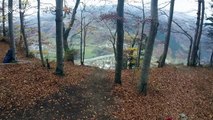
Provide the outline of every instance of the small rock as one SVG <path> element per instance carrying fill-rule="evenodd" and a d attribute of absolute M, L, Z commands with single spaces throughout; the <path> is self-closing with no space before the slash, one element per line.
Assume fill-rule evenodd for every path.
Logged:
<path fill-rule="evenodd" d="M 179 114 L 179 120 L 188 120 L 188 118 L 184 113 L 180 113 L 182 114 Z"/>

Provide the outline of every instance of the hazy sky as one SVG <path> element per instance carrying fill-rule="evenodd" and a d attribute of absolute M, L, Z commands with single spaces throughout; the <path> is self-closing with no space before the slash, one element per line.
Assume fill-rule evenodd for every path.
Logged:
<path fill-rule="evenodd" d="M 197 0 L 175 0 L 175 2 L 174 11 L 183 12 L 187 14 L 191 14 L 191 15 L 195 13 L 196 13 L 197 7 Z M 211 11 L 210 6 L 209 4 L 211 0 L 205 0 L 206 6 L 206 12 L 209 13 Z M 170 1 L 171 0 L 158 0 L 159 6 L 159 7 L 163 7 L 165 4 L 162 3 L 166 3 Z M 146 4 L 147 3 L 150 3 L 151 0 L 144 0 Z M 169 10 L 169 4 L 165 9 Z M 142 0 L 135 0 L 139 2 Z"/>
<path fill-rule="evenodd" d="M 196 15 L 197 5 L 197 0 L 175 0 L 175 6 L 174 11 L 182 12 L 186 14 L 193 15 L 193 16 Z M 110 3 L 116 4 L 117 2 L 117 0 L 80 0 L 83 2 L 87 4 L 88 5 L 97 5 L 112 4 Z M 206 4 L 206 13 L 210 14 L 212 10 L 210 8 L 209 2 L 212 0 L 205 0 Z M 131 1 L 131 4 L 139 5 L 140 7 L 142 0 L 124 0 L 127 2 Z M 166 5 L 170 0 L 158 0 L 159 2 L 159 6 L 160 8 Z M 55 5 L 55 0 L 41 0 L 42 3 L 50 3 L 54 5 Z M 68 2 L 65 3 L 72 5 L 70 6 L 74 6 L 74 4 L 76 0 L 64 0 Z M 146 8 L 150 8 L 150 1 L 152 0 L 144 0 L 146 5 Z M 36 0 L 31 0 L 29 1 L 34 1 L 34 5 L 38 4 Z M 168 6 L 163 9 L 169 9 L 169 4 Z M 103 2 L 100 2 L 101 1 Z"/>
<path fill-rule="evenodd" d="M 196 11 L 197 7 L 197 0 L 175 0 L 175 11 L 184 12 L 189 12 Z M 96 5 L 102 3 L 102 4 L 106 1 L 110 3 L 115 3 L 116 5 L 117 1 L 118 0 L 101 0 L 104 2 L 100 2 L 100 0 L 81 0 L 87 3 L 88 4 L 92 4 Z M 162 6 L 162 3 L 168 2 L 171 0 L 158 0 L 159 4 L 159 7 Z M 127 1 L 136 2 L 140 5 L 142 0 L 126 0 L 127 3 Z M 206 7 L 209 8 L 209 2 L 212 0 L 205 0 L 206 2 Z M 147 3 L 150 3 L 151 0 L 144 0 L 146 4 Z M 74 0 L 66 0 L 67 2 L 70 1 L 76 1 Z M 209 10 L 210 9 L 205 10 L 208 12 Z M 166 8 L 169 9 L 169 6 Z"/>

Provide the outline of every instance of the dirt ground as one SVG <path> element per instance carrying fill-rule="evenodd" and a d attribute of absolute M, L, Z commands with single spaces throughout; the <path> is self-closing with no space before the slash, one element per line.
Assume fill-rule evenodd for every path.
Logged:
<path fill-rule="evenodd" d="M 18 88 L 11 93 L 8 90 L 6 96 L 10 95 L 13 96 L 12 98 L 17 100 L 13 100 L 6 106 L 1 104 L 1 111 L 0 118 L 5 119 L 36 119 L 34 120 L 41 119 L 80 119 L 115 119 L 110 113 L 115 109 L 110 105 L 114 105 L 111 93 L 110 83 L 104 79 L 100 78 L 93 80 L 94 76 L 96 76 L 96 73 L 91 73 L 92 76 L 88 76 L 86 81 L 82 81 L 75 85 L 64 85 L 67 83 L 61 83 L 58 81 L 52 84 L 54 85 L 47 87 L 43 88 L 42 92 L 48 89 L 54 89 L 48 93 L 36 93 L 39 86 L 36 88 L 33 87 L 29 89 L 28 88 L 29 92 L 24 95 L 21 95 L 21 93 L 13 93 L 18 92 Z M 21 97 L 22 102 L 15 95 L 23 96 L 25 97 Z M 30 89 L 36 89 L 31 93 Z M 100 74 L 105 75 L 99 72 L 98 76 L 100 77 Z M 31 94 L 38 94 L 32 97 Z M 10 99 L 11 97 L 6 97 L 6 99 Z M 22 91 L 23 93 L 27 92 L 27 88 L 26 91 Z M 61 79 L 65 81 L 67 80 Z M 18 102 L 20 103 L 13 103 Z M 36 84 L 38 83 L 33 83 Z"/>
<path fill-rule="evenodd" d="M 110 70 L 102 70 L 98 68 L 74 65 L 65 62 L 64 68 L 65 70 L 65 76 L 61 77 L 54 75 L 55 64 L 51 62 L 51 69 L 43 68 L 38 60 L 26 59 L 19 51 L 18 56 L 20 60 L 24 59 L 33 62 L 29 62 L 22 64 L 0 64 L 0 119 L 10 119 L 8 120 L 21 119 L 25 120 L 32 119 L 62 119 L 67 120 L 84 119 L 107 120 L 111 119 L 144 120 L 164 120 L 170 118 L 176 120 L 179 118 L 179 114 L 184 113 L 190 120 L 209 120 L 213 119 L 213 68 L 193 68 L 181 66 L 167 66 L 163 68 L 152 68 L 148 88 L 148 95 L 144 96 L 137 92 L 140 75 L 140 70 L 124 70 L 122 74 L 122 85 L 114 85 L 114 72 Z M 8 44 L 0 42 L 0 60 L 2 60 L 8 48 Z"/>
<path fill-rule="evenodd" d="M 112 82 L 106 79 L 106 72 L 97 68 L 74 66 L 69 63 L 65 63 L 65 71 L 67 71 L 63 77 L 58 77 L 54 75 L 54 64 L 52 64 L 53 68 L 49 70 L 41 67 L 41 66 L 37 61 L 33 60 L 34 61 L 24 64 L 0 64 L 0 69 L 0 119 L 114 119 L 111 113 L 113 112 L 114 108 L 113 104 L 112 89 Z M 0 45 L 1 50 L 0 53 L 0 59 L 2 60 L 8 49 L 7 44 L 1 42 Z M 22 55 L 18 55 L 18 60 L 23 57 Z"/>

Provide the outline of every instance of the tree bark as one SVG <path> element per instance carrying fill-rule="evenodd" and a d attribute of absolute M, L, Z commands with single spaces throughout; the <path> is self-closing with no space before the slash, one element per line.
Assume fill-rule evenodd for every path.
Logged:
<path fill-rule="evenodd" d="M 76 3 L 74 8 L 73 11 L 70 23 L 69 24 L 68 28 L 66 28 L 63 34 L 63 38 L 64 50 L 66 54 L 66 51 L 70 50 L 69 49 L 68 43 L 68 39 L 69 33 L 73 25 L 75 20 L 75 16 L 77 12 L 77 9 L 80 3 L 80 0 L 76 0 Z"/>
<path fill-rule="evenodd" d="M 116 30 L 114 34 L 113 34 L 111 29 L 107 24 L 107 23 L 103 21 L 107 28 L 110 33 L 110 34 L 112 38 L 113 39 L 109 39 L 109 41 L 112 43 L 114 55 L 115 61 L 116 61 L 116 55 L 117 57 L 116 48 L 116 44 L 115 46 L 116 39 L 116 35 L 117 31 Z"/>
<path fill-rule="evenodd" d="M 39 49 L 41 62 L 43 67 L 45 67 L 45 64 L 44 60 L 42 47 L 41 36 L 41 29 L 40 25 L 41 27 L 40 18 L 40 0 L 37 0 L 38 4 L 38 10 L 37 14 L 38 24 L 38 37 Z"/>
<path fill-rule="evenodd" d="M 85 53 L 86 43 L 87 29 L 85 25 L 85 18 L 84 20 L 84 27 L 83 31 L 84 31 L 83 44 L 83 49 L 82 60 L 84 66 Z"/>
<path fill-rule="evenodd" d="M 211 54 L 210 61 L 210 67 L 213 67 L 213 49 Z"/>
<path fill-rule="evenodd" d="M 123 24 L 124 12 L 124 0 L 118 0 L 117 9 L 117 14 L 119 18 L 117 20 L 116 30 L 117 32 L 116 50 L 117 51 L 116 54 L 117 54 L 116 57 L 116 61 L 115 76 L 115 81 L 113 82 L 120 84 L 121 84 L 121 74 L 123 62 L 123 50 L 124 34 Z"/>
<path fill-rule="evenodd" d="M 174 7 L 175 0 L 171 0 L 170 7 L 170 12 L 168 20 L 167 33 L 165 40 L 164 49 L 163 53 L 160 58 L 159 61 L 158 67 L 163 67 L 165 65 L 165 61 L 167 56 L 169 45 L 170 40 L 171 28 L 173 19 L 173 15 Z"/>
<path fill-rule="evenodd" d="M 203 0 L 198 0 L 198 8 L 197 19 L 196 26 L 195 35 L 193 43 L 192 50 L 190 55 L 191 55 L 190 59 L 189 66 L 197 66 L 198 53 L 200 41 L 202 33 L 203 24 L 205 8 L 205 1 Z"/>
<path fill-rule="evenodd" d="M 187 66 L 191 65 L 190 64 L 190 56 L 192 49 L 193 38 L 190 36 L 188 36 L 190 41 L 189 52 L 188 53 L 187 62 Z"/>
<path fill-rule="evenodd" d="M 197 58 L 195 59 L 195 63 L 199 65 L 200 67 L 201 64 L 200 63 L 201 51 L 200 42 L 202 34 L 203 28 L 204 19 L 205 9 L 205 1 L 204 0 L 200 0 L 202 1 L 202 4 L 201 9 L 202 7 L 201 11 L 202 9 L 201 14 L 201 19 L 198 33 L 197 44 L 196 42 L 197 49 L 196 47 L 197 51 Z"/>
<path fill-rule="evenodd" d="M 22 38 L 24 42 L 25 48 L 25 53 L 26 57 L 29 57 L 29 51 L 28 44 L 25 32 L 24 19 L 24 12 L 25 8 L 23 8 L 22 4 L 22 0 L 19 0 L 19 8 L 20 20 L 20 24 L 21 28 L 20 29 L 20 34 L 21 32 L 20 38 Z"/>
<path fill-rule="evenodd" d="M 55 71 L 56 75 L 62 75 L 64 74 L 63 65 L 63 0 L 56 0 L 56 54 L 57 60 L 56 69 Z"/>
<path fill-rule="evenodd" d="M 198 33 L 200 24 L 200 18 L 201 8 L 201 4 L 200 0 L 198 2 L 198 8 L 197 17 L 196 26 L 194 38 L 192 49 L 191 54 L 190 60 L 190 64 L 188 65 L 193 66 L 194 66 L 195 63 L 194 63 L 193 59 L 195 59 L 196 53 L 196 49 L 195 51 L 196 47 L 196 42 L 198 37 Z"/>
<path fill-rule="evenodd" d="M 84 20 L 83 15 L 83 10 L 81 10 L 81 30 L 80 43 L 80 62 L 82 66 L 83 64 L 83 51 L 82 53 L 83 49 L 83 18 Z"/>
<path fill-rule="evenodd" d="M 179 33 L 184 35 L 188 38 L 190 42 L 188 54 L 187 59 L 187 65 L 189 65 L 190 59 L 191 56 L 190 56 L 192 48 L 193 38 L 187 31 L 183 29 L 181 25 L 180 25 L 175 21 L 173 19 L 173 23 L 177 25 L 183 32 L 176 32 L 174 33 Z M 168 18 L 169 16 L 163 11 L 160 12 L 164 12 L 164 13 Z"/>
<path fill-rule="evenodd" d="M 144 35 L 145 21 L 145 11 L 144 0 L 142 0 L 142 4 L 143 8 L 142 13 L 143 11 L 143 20 L 141 30 L 141 38 L 139 42 L 138 53 L 137 62 L 136 66 L 139 67 L 140 65 L 140 59 L 141 55 L 142 45 L 144 39 L 145 33 Z"/>
<path fill-rule="evenodd" d="M 158 0 L 152 0 L 151 3 L 151 18 L 152 16 L 151 27 L 149 33 L 149 38 L 146 45 L 144 58 L 143 63 L 142 69 L 141 72 L 142 72 L 141 75 L 140 86 L 139 91 L 145 94 L 146 96 L 147 92 L 147 86 L 149 74 L 151 59 L 153 51 L 154 43 L 157 32 L 158 24 L 159 24 L 158 21 Z"/>
<path fill-rule="evenodd" d="M 14 61 L 16 61 L 16 44 L 14 38 L 14 34 L 13 19 L 13 0 L 8 0 L 8 21 L 9 31 L 10 43 L 10 47 L 12 50 L 12 56 Z"/>
<path fill-rule="evenodd" d="M 139 67 L 140 65 L 141 52 L 143 43 L 143 40 L 147 38 L 144 38 L 147 36 L 144 34 L 145 22 L 145 20 L 142 24 L 142 27 L 141 38 L 139 42 L 138 53 L 136 66 Z"/>
<path fill-rule="evenodd" d="M 2 15 L 3 19 L 2 23 L 3 27 L 3 36 L 6 37 L 7 36 L 6 33 L 5 20 L 6 20 L 5 11 L 5 0 L 2 0 Z"/>

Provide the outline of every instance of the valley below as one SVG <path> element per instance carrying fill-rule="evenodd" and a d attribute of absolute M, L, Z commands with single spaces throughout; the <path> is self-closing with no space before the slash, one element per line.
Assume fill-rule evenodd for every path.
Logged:
<path fill-rule="evenodd" d="M 75 58 L 76 63 L 80 63 L 79 57 L 80 55 L 81 26 L 81 21 L 83 21 L 83 28 L 84 26 L 86 31 L 85 42 L 85 64 L 88 65 L 97 66 L 101 68 L 104 66 L 108 66 L 107 68 L 114 68 L 114 55 L 112 43 L 113 37 L 110 32 L 115 32 L 115 26 L 116 20 L 113 18 L 107 19 L 103 19 L 100 17 L 104 15 L 113 14 L 116 10 L 116 5 L 112 4 L 106 4 L 108 5 L 98 6 L 90 5 L 86 6 L 85 11 L 80 7 L 76 15 L 76 19 L 69 36 L 68 41 L 70 49 L 73 49 L 77 51 Z M 175 24 L 173 23 L 170 43 L 169 47 L 168 56 L 166 62 L 169 64 L 182 64 L 186 65 L 190 42 L 188 38 L 184 35 L 182 30 Z M 137 22 L 143 20 L 142 11 L 139 4 L 126 4 L 125 15 L 126 20 L 124 24 L 125 37 L 124 50 L 127 50 L 131 45 L 134 37 L 136 36 L 136 39 L 140 39 L 140 34 L 136 35 L 136 34 L 141 32 L 141 22 Z M 55 17 L 53 13 L 47 11 L 42 13 L 41 17 L 42 31 L 42 35 L 43 51 L 45 58 L 50 60 L 55 61 L 55 21 Z M 169 12 L 165 10 L 164 12 L 159 11 L 159 19 L 160 23 L 157 37 L 155 41 L 155 45 L 153 53 L 152 63 L 155 64 L 159 58 L 163 51 L 163 48 L 166 31 L 167 22 L 167 18 L 164 14 Z M 35 56 L 39 58 L 38 45 L 37 39 L 36 15 L 32 15 L 26 18 L 26 22 L 27 38 L 29 42 L 30 46 L 30 50 Z M 194 36 L 194 32 L 195 20 L 196 17 L 181 13 L 182 12 L 175 12 L 174 15 L 174 21 L 184 29 L 188 32 L 189 35 Z M 207 37 L 205 27 L 203 36 L 202 34 L 201 47 L 201 52 L 200 50 L 202 64 L 208 64 L 209 62 L 212 46 L 207 45 L 212 38 Z M 69 22 L 71 15 L 67 15 L 64 19 L 65 27 Z M 145 27 L 145 34 L 148 35 L 149 29 L 149 23 L 147 23 Z M 16 40 L 19 41 L 19 37 L 18 27 L 16 27 Z M 149 9 L 145 9 L 146 16 L 149 16 Z M 19 24 L 19 20 L 14 23 Z M 137 41 L 135 47 L 138 48 Z"/>

